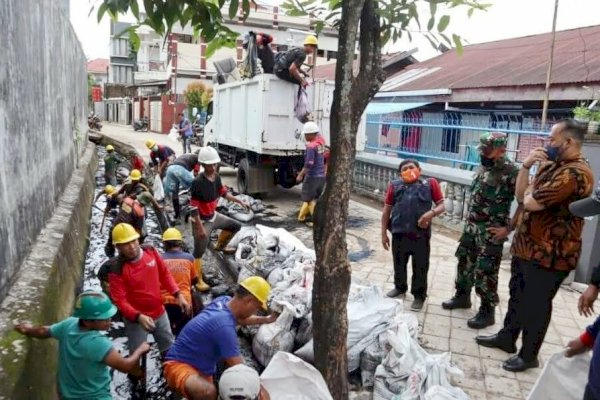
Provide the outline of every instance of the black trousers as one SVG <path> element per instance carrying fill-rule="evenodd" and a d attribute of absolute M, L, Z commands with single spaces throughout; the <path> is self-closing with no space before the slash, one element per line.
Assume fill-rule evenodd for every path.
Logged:
<path fill-rule="evenodd" d="M 408 288 L 407 283 L 407 266 L 409 257 L 412 257 L 412 264 L 413 272 L 411 286 L 411 292 L 415 298 L 425 299 L 427 296 L 427 278 L 429 266 L 430 250 L 430 239 L 429 235 L 423 234 L 416 235 L 398 234 L 392 234 L 392 248 L 394 267 L 394 283 L 396 288 L 402 292 L 406 292 Z"/>
<path fill-rule="evenodd" d="M 294 84 L 298 84 L 299 86 L 299 82 L 290 74 L 289 69 L 283 69 L 275 68 L 275 75 L 280 79 Z"/>
<path fill-rule="evenodd" d="M 593 394 L 588 384 L 586 387 L 584 394 L 583 400 L 598 400 Z"/>
<path fill-rule="evenodd" d="M 537 358 L 551 319 L 552 311 L 552 302 L 561 284 L 569 273 L 564 271 L 557 271 L 545 268 L 534 262 L 521 259 L 517 257 L 513 257 L 511 265 L 511 278 L 509 284 L 509 291 L 510 295 L 507 312 L 504 321 L 504 325 L 498 335 L 514 344 L 522 331 L 522 346 L 518 355 L 526 361 L 531 361 Z"/>

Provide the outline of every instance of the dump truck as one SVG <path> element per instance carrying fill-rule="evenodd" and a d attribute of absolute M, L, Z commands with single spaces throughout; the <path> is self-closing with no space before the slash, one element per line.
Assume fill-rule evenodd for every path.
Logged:
<path fill-rule="evenodd" d="M 305 142 L 301 133 L 303 125 L 295 116 L 295 105 L 299 86 L 279 79 L 273 74 L 260 74 L 250 79 L 238 80 L 214 85 L 213 99 L 208 108 L 207 123 L 204 129 L 205 144 L 215 147 L 219 153 L 223 164 L 237 169 L 237 188 L 240 193 L 265 196 L 276 184 L 288 189 L 296 185 L 296 177 L 303 165 Z M 334 90 L 334 82 L 325 80 L 317 80 L 306 89 L 312 110 L 312 120 L 318 124 L 328 144 L 330 144 L 330 114 Z M 357 135 L 357 151 L 362 151 L 366 145 L 365 120 L 363 116 Z"/>

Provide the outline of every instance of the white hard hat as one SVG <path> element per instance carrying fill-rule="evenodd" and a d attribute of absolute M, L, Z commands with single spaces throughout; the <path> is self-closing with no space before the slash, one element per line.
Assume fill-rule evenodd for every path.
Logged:
<path fill-rule="evenodd" d="M 208 164 L 206 165 L 217 164 L 221 162 L 221 160 L 217 151 L 213 147 L 207 146 L 201 148 L 198 155 L 198 162 L 202 164 Z"/>
<path fill-rule="evenodd" d="M 254 399 L 258 398 L 260 391 L 260 378 L 256 370 L 244 364 L 238 364 L 225 370 L 221 376 L 219 383 L 219 395 L 222 400 L 229 400 L 239 398 L 250 399 Z"/>
<path fill-rule="evenodd" d="M 302 129 L 302 134 L 313 134 L 321 132 L 319 127 L 316 123 L 312 121 L 307 121 L 304 125 Z"/>

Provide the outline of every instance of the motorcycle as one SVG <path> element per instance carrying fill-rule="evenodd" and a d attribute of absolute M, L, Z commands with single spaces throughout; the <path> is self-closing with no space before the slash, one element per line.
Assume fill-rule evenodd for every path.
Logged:
<path fill-rule="evenodd" d="M 102 125 L 100 122 L 100 118 L 93 112 L 91 112 L 88 116 L 88 125 L 89 129 L 92 129 L 100 131 L 102 127 Z"/>
<path fill-rule="evenodd" d="M 142 131 L 147 132 L 149 129 L 149 125 L 148 118 L 145 116 L 140 119 L 135 121 L 133 125 L 134 132 L 135 131 Z"/>
<path fill-rule="evenodd" d="M 192 127 L 193 134 L 191 138 L 191 143 L 198 146 L 203 147 L 203 126 L 202 126 L 197 122 L 192 125 Z"/>

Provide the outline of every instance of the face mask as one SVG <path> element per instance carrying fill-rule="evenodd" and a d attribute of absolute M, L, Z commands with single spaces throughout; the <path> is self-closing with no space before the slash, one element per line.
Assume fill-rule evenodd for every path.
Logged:
<path fill-rule="evenodd" d="M 490 168 L 494 166 L 495 162 L 495 160 L 489 157 L 483 156 L 485 155 L 480 155 L 480 159 L 481 165 L 485 168 Z"/>
<path fill-rule="evenodd" d="M 154 146 L 152 149 L 153 153 L 154 152 L 158 151 L 158 146 Z"/>
<path fill-rule="evenodd" d="M 561 146 L 552 146 L 548 145 L 545 149 L 547 156 L 548 161 L 552 161 L 556 162 L 559 158 L 561 151 Z"/>
<path fill-rule="evenodd" d="M 420 176 L 420 171 L 416 168 L 412 168 L 414 169 L 408 169 L 401 172 L 401 176 L 403 181 L 406 183 L 412 183 L 416 181 L 417 181 Z"/>

